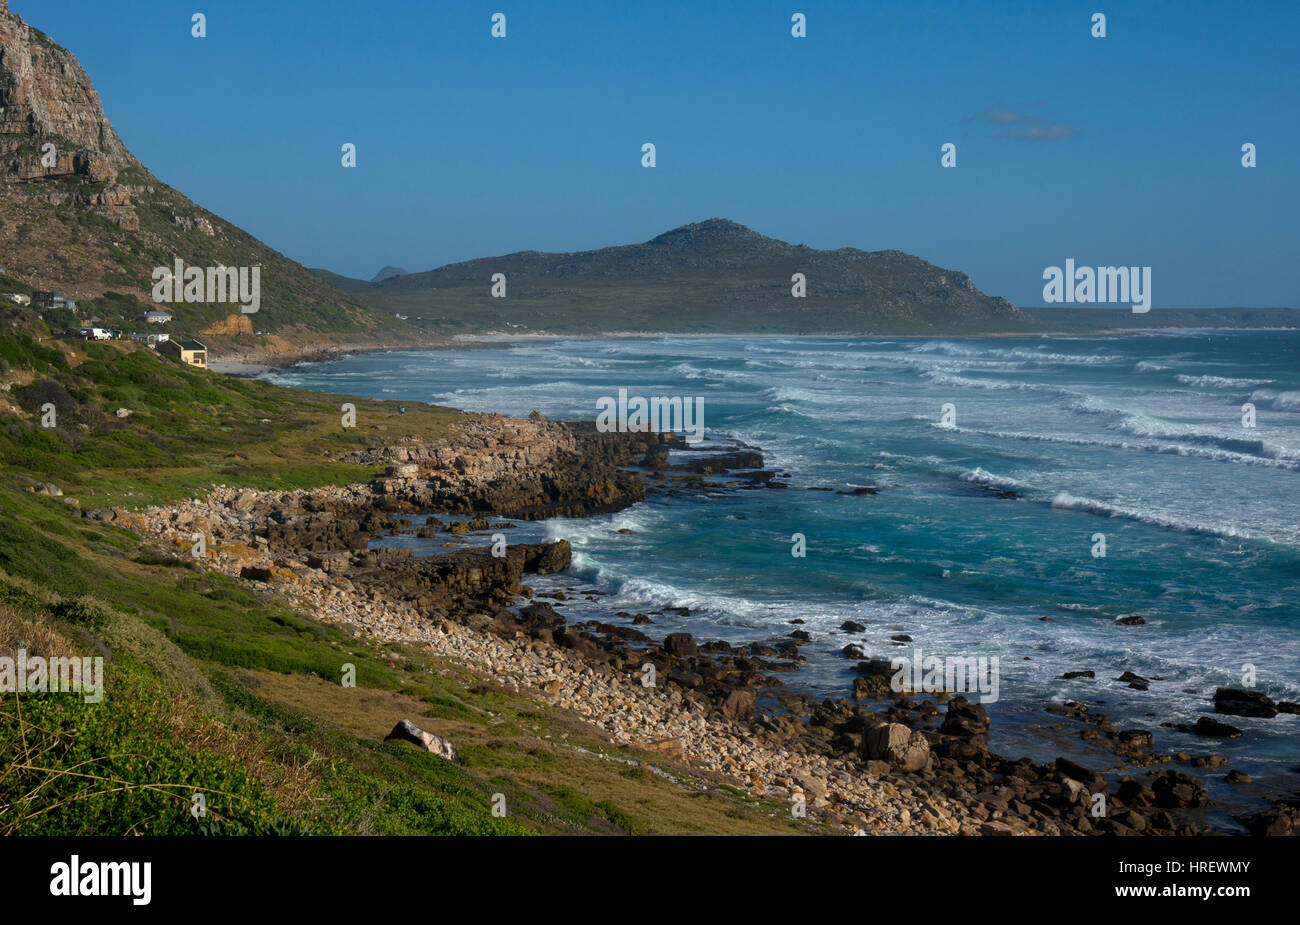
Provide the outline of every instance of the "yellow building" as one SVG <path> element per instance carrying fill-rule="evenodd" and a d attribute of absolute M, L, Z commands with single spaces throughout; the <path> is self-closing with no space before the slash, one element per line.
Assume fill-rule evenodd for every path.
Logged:
<path fill-rule="evenodd" d="M 157 349 L 160 353 L 164 353 L 178 357 L 187 364 L 205 368 L 207 364 L 207 348 L 201 343 L 195 340 L 173 340 L 169 339 L 158 344 Z"/>

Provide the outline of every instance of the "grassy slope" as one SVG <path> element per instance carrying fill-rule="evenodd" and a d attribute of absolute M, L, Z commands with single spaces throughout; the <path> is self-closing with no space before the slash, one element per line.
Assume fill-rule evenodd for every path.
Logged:
<path fill-rule="evenodd" d="M 745 833 L 801 831 L 778 807 L 752 803 L 717 781 L 705 781 L 664 759 L 614 748 L 591 729 L 541 703 L 497 689 L 434 654 L 352 638 L 234 580 L 144 545 L 131 531 L 75 517 L 63 498 L 27 493 L 18 485 L 23 477 L 54 482 L 85 506 L 112 503 L 137 506 L 191 494 L 214 482 L 271 487 L 347 482 L 371 473 L 324 459 L 323 455 L 402 433 L 436 434 L 454 426 L 457 412 L 358 400 L 358 430 L 343 432 L 337 409 L 341 399 L 215 376 L 121 344 L 90 345 L 72 355 L 18 335 L 0 337 L 0 372 L 19 407 L 47 397 L 59 405 L 59 428 L 51 433 L 23 414 L 0 417 L 0 652 L 25 647 L 32 654 L 104 654 L 108 690 L 98 706 L 69 695 L 0 694 L 0 833 L 249 832 L 382 833 Z M 452 739 L 462 754 L 459 767 L 383 736 L 403 717 Z M 201 823 L 190 816 L 191 793 L 205 792 L 210 813 Z M 357 666 L 356 688 L 337 683 L 345 661 Z M 491 816 L 491 794 L 505 793 L 508 818 Z M 676 781 L 601 754 L 657 765 Z M 123 421 L 111 413 L 119 406 L 135 411 Z"/>

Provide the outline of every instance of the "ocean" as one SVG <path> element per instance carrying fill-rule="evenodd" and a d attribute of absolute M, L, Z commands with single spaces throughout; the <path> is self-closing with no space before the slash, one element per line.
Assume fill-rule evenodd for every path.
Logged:
<path fill-rule="evenodd" d="M 525 534 L 571 540 L 575 564 L 568 575 L 529 581 L 536 589 L 594 587 L 610 594 L 597 605 L 574 602 L 561 609 L 570 619 L 687 606 L 690 615 L 656 614 L 654 632 L 684 631 L 737 643 L 811 632 L 806 666 L 783 682 L 828 697 L 848 694 L 854 674 L 840 647 L 854 641 L 871 657 L 998 657 L 1000 679 L 989 745 L 1002 754 L 1046 760 L 1068 753 L 1104 770 L 1116 760 L 1079 742 L 1077 724 L 1043 712 L 1049 702 L 1077 698 L 1122 727 L 1150 729 L 1160 751 L 1222 752 L 1266 793 L 1294 788 L 1300 716 L 1221 717 L 1246 733 L 1236 740 L 1205 739 L 1170 727 L 1212 713 L 1215 687 L 1249 685 L 1278 700 L 1300 698 L 1300 331 L 1177 330 L 1118 336 L 1016 338 L 675 337 L 507 342 L 460 348 L 350 356 L 267 375 L 288 386 L 523 416 L 536 409 L 555 419 L 595 420 L 599 397 L 618 395 L 703 397 L 708 441 L 741 440 L 760 449 L 788 488 L 662 496 L 612 515 L 520 525 Z M 1228 808 L 1239 801 L 1215 771 L 1210 793 Z M 1151 681 L 1144 692 L 1116 679 L 1126 670 Z M 837 630 L 848 619 L 867 625 L 861 634 Z M 1145 625 L 1117 626 L 1116 617 L 1141 615 Z M 1094 670 L 1095 678 L 1061 679 L 1066 671 Z M 804 535 L 805 556 L 792 555 L 795 533 Z M 1243 426 L 1246 404 L 1254 406 L 1254 427 Z M 877 494 L 839 494 L 873 486 Z"/>

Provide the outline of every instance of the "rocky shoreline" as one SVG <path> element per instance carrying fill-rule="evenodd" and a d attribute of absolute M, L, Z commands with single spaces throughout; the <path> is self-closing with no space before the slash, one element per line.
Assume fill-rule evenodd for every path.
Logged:
<path fill-rule="evenodd" d="M 804 809 L 809 817 L 864 834 L 1196 834 L 1208 831 L 1200 811 L 1210 802 L 1198 778 L 1171 769 L 1111 782 L 1065 757 L 1048 764 L 1001 758 L 987 749 L 988 713 L 961 696 L 900 694 L 891 690 L 889 662 L 862 659 L 851 698 L 820 701 L 784 687 L 778 676 L 799 668 L 798 638 L 740 647 L 674 632 L 656 640 L 639 628 L 653 622 L 644 614 L 609 614 L 607 619 L 571 623 L 523 583 L 527 575 L 561 574 L 569 564 L 569 543 L 510 543 L 495 556 L 489 548 L 455 548 L 466 532 L 509 532 L 509 520 L 578 517 L 621 509 L 659 490 L 784 488 L 751 447 L 681 453 L 687 460 L 669 464 L 670 451 L 690 449 L 670 434 L 600 434 L 591 425 L 552 423 L 536 412 L 527 420 L 471 414 L 455 439 L 429 442 L 415 436 L 347 455 L 348 461 L 386 466 L 386 474 L 367 484 L 294 491 L 258 491 L 217 486 L 206 498 L 137 512 L 97 508 L 85 516 L 123 522 L 186 558 L 198 533 L 206 539 L 206 565 L 290 600 L 320 621 L 383 640 L 417 645 L 583 717 L 618 743 L 665 754 L 732 778 L 741 790 Z M 1192 757 L 1155 755 L 1145 730 L 1120 730 L 1082 703 L 1049 706 L 1134 769 Z M 371 539 L 397 531 L 447 539 L 448 552 L 417 559 L 410 548 L 370 548 Z M 1294 807 L 1281 806 L 1244 821 L 1252 831 L 1285 835 L 1295 824 Z M 468 518 L 447 525 L 434 518 L 416 527 L 404 516 L 431 512 Z M 597 602 L 599 591 L 573 589 Z"/>

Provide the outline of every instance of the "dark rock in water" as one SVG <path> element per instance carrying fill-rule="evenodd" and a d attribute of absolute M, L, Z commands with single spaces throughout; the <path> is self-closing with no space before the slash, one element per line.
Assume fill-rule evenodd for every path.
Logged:
<path fill-rule="evenodd" d="M 990 720 L 986 709 L 982 704 L 972 703 L 962 696 L 955 696 L 949 701 L 946 715 L 940 730 L 942 734 L 966 737 L 982 735 L 988 731 Z"/>
<path fill-rule="evenodd" d="M 788 623 L 796 625 L 802 625 L 806 623 L 806 621 L 800 618 L 795 618 L 788 621 Z"/>
<path fill-rule="evenodd" d="M 1215 769 L 1226 766 L 1228 762 L 1226 756 L 1215 754 L 1210 755 L 1194 756 L 1189 763 L 1194 767 L 1200 769 Z"/>
<path fill-rule="evenodd" d="M 739 450 L 734 452 L 709 454 L 698 459 L 694 459 L 672 467 L 676 471 L 686 471 L 704 474 L 719 473 L 734 470 L 745 470 L 762 469 L 763 459 L 760 452 L 752 450 Z"/>
<path fill-rule="evenodd" d="M 632 621 L 634 625 L 646 625 L 653 624 L 654 621 L 647 616 L 639 613 L 634 616 Z"/>
<path fill-rule="evenodd" d="M 1232 738 L 1239 737 L 1244 734 L 1240 729 L 1207 716 L 1203 716 L 1197 721 L 1192 730 L 1195 734 L 1205 737 Z"/>
<path fill-rule="evenodd" d="M 807 631 L 801 630 L 795 630 L 789 634 L 791 638 L 803 642 L 811 642 L 811 636 Z"/>
<path fill-rule="evenodd" d="M 864 650 L 857 644 L 849 643 L 842 648 L 841 652 L 845 657 L 858 660 L 864 659 L 866 656 Z"/>
<path fill-rule="evenodd" d="M 1130 778 L 1125 778 L 1121 780 L 1116 794 L 1124 804 L 1130 806 L 1152 806 L 1156 801 L 1156 795 L 1151 788 Z"/>
<path fill-rule="evenodd" d="M 866 627 L 867 626 L 852 620 L 843 622 L 839 627 L 842 631 L 858 633 L 865 631 Z"/>
<path fill-rule="evenodd" d="M 1063 673 L 1062 679 L 1088 678 L 1090 679 L 1095 678 L 1095 672 L 1092 670 L 1076 670 Z"/>
<path fill-rule="evenodd" d="M 1152 790 L 1156 799 L 1156 805 L 1165 808 L 1197 808 L 1209 805 L 1210 801 L 1203 787 L 1196 778 L 1173 770 L 1168 770 L 1154 780 L 1152 784 Z"/>
<path fill-rule="evenodd" d="M 1058 773 L 1066 777 L 1084 784 L 1088 787 L 1091 792 L 1096 792 L 1105 787 L 1105 780 L 1098 772 L 1094 771 L 1063 757 L 1058 757 L 1055 762 L 1055 768 Z"/>
<path fill-rule="evenodd" d="M 870 695 L 885 694 L 892 692 L 892 679 L 896 672 L 891 663 L 880 659 L 859 662 L 853 670 L 864 677 L 855 678 L 853 682 L 853 692 L 855 697 L 860 698 Z"/>
<path fill-rule="evenodd" d="M 1138 690 L 1144 691 L 1149 689 L 1149 680 L 1127 670 L 1115 680 L 1128 683 L 1131 688 Z"/>
<path fill-rule="evenodd" d="M 882 659 L 873 659 L 857 663 L 854 669 L 859 675 L 889 678 L 893 676 L 897 671 L 890 662 Z"/>
<path fill-rule="evenodd" d="M 1293 715 L 1300 714 L 1300 703 L 1285 701 L 1278 701 L 1276 705 L 1278 712 Z"/>
<path fill-rule="evenodd" d="M 1142 616 L 1135 614 L 1115 618 L 1114 625 L 1128 626 L 1145 625 L 1146 621 Z"/>
<path fill-rule="evenodd" d="M 457 761 L 457 754 L 455 748 L 449 740 L 426 731 L 415 725 L 408 720 L 403 719 L 397 723 L 385 740 L 397 740 L 408 741 L 444 758 L 449 761 Z"/>
<path fill-rule="evenodd" d="M 1225 776 L 1225 782 L 1232 784 L 1248 784 L 1253 781 L 1249 776 L 1235 769 L 1231 769 Z"/>
<path fill-rule="evenodd" d="M 1279 712 L 1276 704 L 1268 697 L 1261 692 L 1221 687 L 1216 689 L 1214 697 L 1215 711 L 1220 714 L 1262 718 L 1272 718 Z"/>
<path fill-rule="evenodd" d="M 698 654 L 698 646 L 690 633 L 673 633 L 666 636 L 663 642 L 663 650 L 672 656 L 689 656 Z"/>
<path fill-rule="evenodd" d="M 1121 746 L 1129 748 L 1135 748 L 1148 747 L 1152 746 L 1154 741 L 1152 733 L 1146 730 L 1138 729 L 1131 729 L 1118 732 L 1117 740 Z"/>
<path fill-rule="evenodd" d="M 549 544 L 537 544 L 526 546 L 525 565 L 525 571 L 531 571 L 541 574 L 551 574 L 563 571 L 568 568 L 571 561 L 571 546 L 568 540 L 559 540 Z"/>
<path fill-rule="evenodd" d="M 900 642 L 912 642 L 913 640 L 910 635 L 902 634 L 894 635 L 889 638 L 893 641 Z"/>
<path fill-rule="evenodd" d="M 868 486 L 856 486 L 848 490 L 839 490 L 837 494 L 854 496 L 871 495 L 876 495 L 879 491 L 878 487 Z"/>

